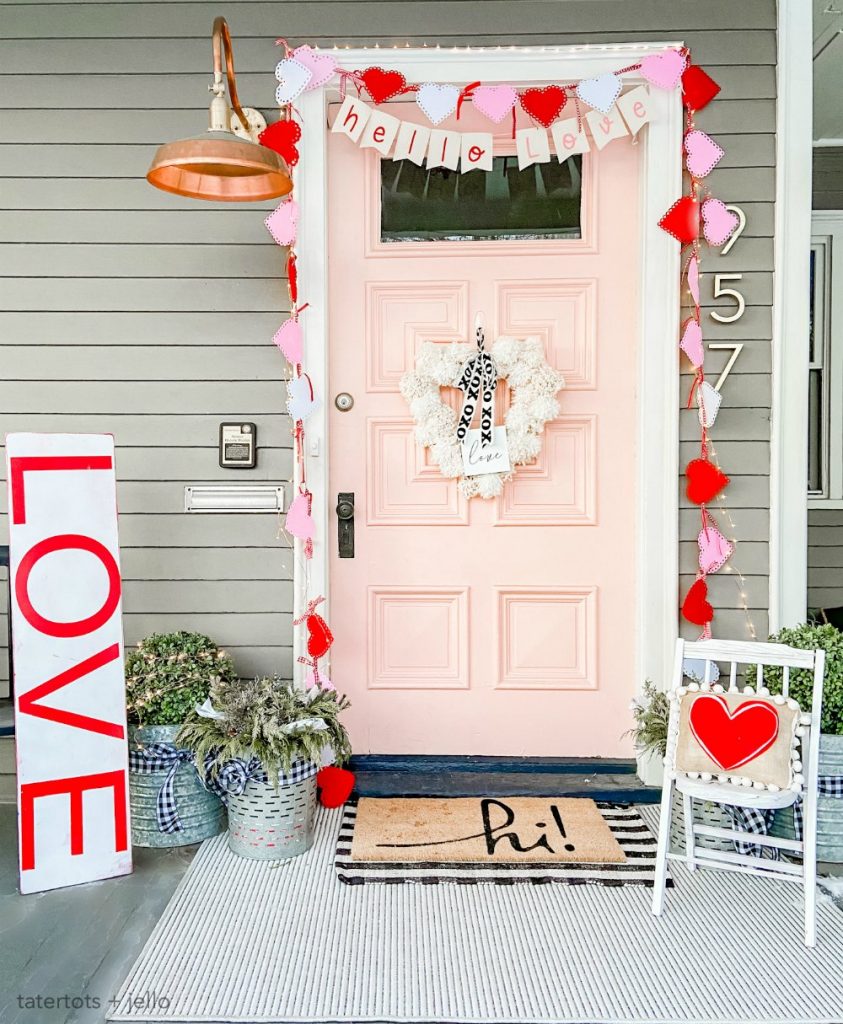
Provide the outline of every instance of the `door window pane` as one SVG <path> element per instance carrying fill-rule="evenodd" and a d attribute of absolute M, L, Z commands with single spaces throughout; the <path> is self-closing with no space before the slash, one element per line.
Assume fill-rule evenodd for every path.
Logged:
<path fill-rule="evenodd" d="M 581 156 L 574 156 L 561 164 L 555 161 L 519 170 L 515 156 L 494 157 L 492 171 L 474 170 L 464 174 L 441 168 L 420 167 L 408 160 L 381 162 L 381 242 L 425 241 L 469 241 L 499 239 L 577 239 L 581 237 Z"/>

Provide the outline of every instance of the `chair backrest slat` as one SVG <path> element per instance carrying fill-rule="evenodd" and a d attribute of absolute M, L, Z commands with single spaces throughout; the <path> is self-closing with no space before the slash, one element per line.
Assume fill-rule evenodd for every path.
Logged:
<path fill-rule="evenodd" d="M 760 691 L 764 686 L 763 675 L 763 663 L 757 663 L 756 692 Z"/>
<path fill-rule="evenodd" d="M 733 692 L 737 691 L 737 662 L 732 661 L 730 665 L 729 687 L 729 691 Z"/>
<path fill-rule="evenodd" d="M 782 689 L 782 693 L 785 698 L 789 697 L 790 666 L 785 666 L 783 670 Z"/>

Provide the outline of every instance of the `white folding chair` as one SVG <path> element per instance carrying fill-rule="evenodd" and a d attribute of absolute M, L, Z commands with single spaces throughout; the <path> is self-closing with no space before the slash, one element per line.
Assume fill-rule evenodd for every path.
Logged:
<path fill-rule="evenodd" d="M 690 643 L 679 638 L 676 646 L 652 910 L 658 916 L 664 905 L 668 859 L 684 860 L 690 871 L 709 866 L 803 884 L 805 900 L 805 945 L 816 945 L 816 845 L 819 739 L 825 654 L 823 650 L 800 650 L 782 644 L 710 640 Z M 753 779 L 735 771 L 685 771 L 693 743 L 686 735 L 690 728 L 690 709 L 696 693 L 734 695 L 728 698 L 733 709 L 743 695 L 773 702 L 773 706 L 790 712 L 789 720 L 795 731 L 791 746 L 790 771 L 786 786 Z M 694 798 L 740 808 L 776 810 L 793 805 L 802 797 L 803 801 L 802 840 L 791 840 L 696 823 L 692 812 Z M 801 856 L 801 863 L 756 857 L 727 850 L 714 850 L 696 845 L 698 836 L 750 842 Z M 790 671 L 799 669 L 813 673 L 811 709 L 799 708 L 789 695 Z M 669 852 L 673 798 L 676 791 L 682 794 L 685 844 L 684 855 Z M 782 695 L 772 697 L 764 684 L 764 667 L 778 666 L 782 673 Z M 756 685 L 738 687 L 739 674 L 746 665 L 757 665 Z M 702 667 L 700 683 L 685 680 L 685 659 L 693 659 Z M 727 680 L 715 681 L 715 666 L 729 665 Z M 700 757 L 710 756 L 704 746 Z"/>

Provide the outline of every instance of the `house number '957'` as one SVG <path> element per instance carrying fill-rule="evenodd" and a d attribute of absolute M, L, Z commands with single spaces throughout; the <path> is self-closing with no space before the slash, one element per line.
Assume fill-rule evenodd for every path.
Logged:
<path fill-rule="evenodd" d="M 728 297 L 734 301 L 736 307 L 732 313 L 725 315 L 716 310 L 710 312 L 711 318 L 720 323 L 727 324 L 736 322 L 744 315 L 746 304 L 743 294 L 735 288 L 729 287 L 727 283 L 742 281 L 743 273 L 724 273 L 713 275 L 713 299 Z M 732 349 L 732 354 L 715 385 L 715 390 L 720 391 L 743 348 L 741 343 L 709 344 L 709 349 Z M 746 217 L 743 210 L 736 206 L 726 207 L 738 217 L 738 224 L 734 232 L 719 255 L 727 255 L 746 227 Z"/>

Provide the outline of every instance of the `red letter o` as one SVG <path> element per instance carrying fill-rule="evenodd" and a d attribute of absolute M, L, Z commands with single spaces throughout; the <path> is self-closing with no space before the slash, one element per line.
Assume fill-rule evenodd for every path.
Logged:
<path fill-rule="evenodd" d="M 106 547 L 92 538 L 82 535 L 66 534 L 47 538 L 34 545 L 21 560 L 16 574 L 15 591 L 18 604 L 23 615 L 33 627 L 46 635 L 64 638 L 79 636 L 92 632 L 109 620 L 120 599 L 121 590 L 119 569 L 113 557 Z M 28 593 L 29 576 L 36 563 L 45 555 L 64 549 L 77 549 L 87 551 L 99 558 L 106 570 L 109 581 L 109 591 L 103 606 L 88 618 L 66 622 L 57 622 L 43 617 L 35 610 Z"/>

